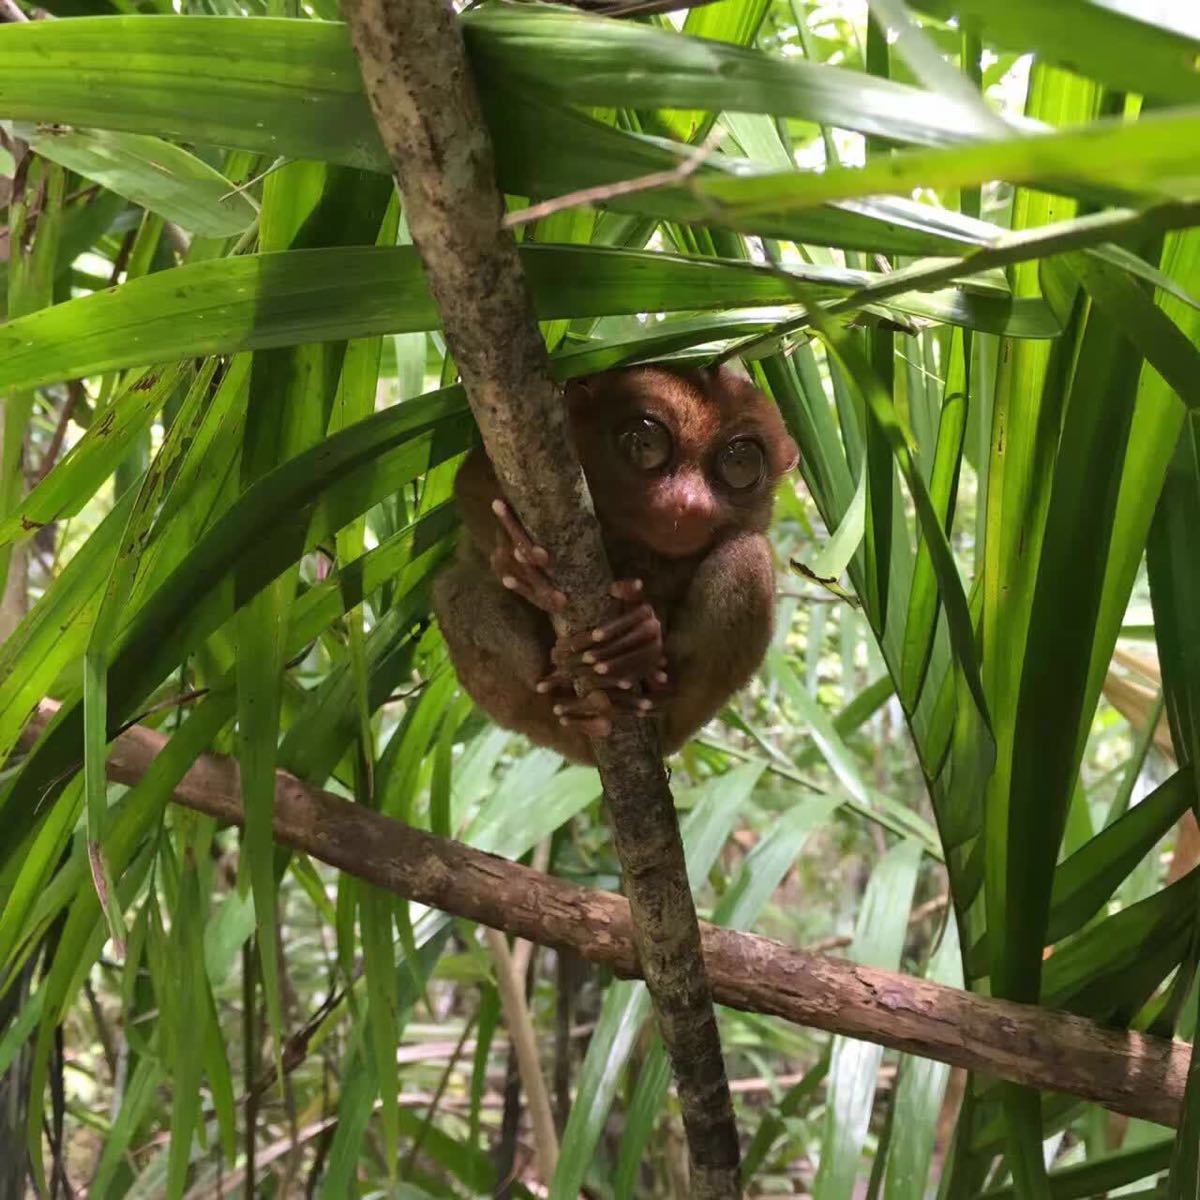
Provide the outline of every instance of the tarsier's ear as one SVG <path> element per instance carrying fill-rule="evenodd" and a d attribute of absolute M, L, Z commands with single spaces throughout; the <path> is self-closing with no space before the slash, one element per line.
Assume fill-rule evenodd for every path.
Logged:
<path fill-rule="evenodd" d="M 782 474 L 788 474 L 798 466 L 799 458 L 799 450 L 794 440 L 789 436 L 785 436 L 781 444 L 781 457 L 783 461 Z"/>
<path fill-rule="evenodd" d="M 568 404 L 586 402 L 593 399 L 591 377 L 582 377 L 566 381 L 563 391 L 564 398 Z"/>

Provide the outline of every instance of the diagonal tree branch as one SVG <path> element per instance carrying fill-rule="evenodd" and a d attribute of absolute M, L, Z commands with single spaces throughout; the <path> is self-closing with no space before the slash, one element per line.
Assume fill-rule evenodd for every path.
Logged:
<path fill-rule="evenodd" d="M 486 450 L 510 502 L 534 538 L 554 556 L 556 581 L 570 599 L 560 631 L 584 629 L 611 615 L 611 574 L 581 469 L 568 437 L 561 397 L 548 372 L 546 352 L 511 234 L 502 228 L 504 203 L 496 183 L 493 152 L 476 95 L 457 19 L 447 0 L 345 0 L 344 5 L 370 103 L 404 200 L 407 219 Z M 612 735 L 594 746 L 633 918 L 636 944 L 676 1082 L 689 1145 L 694 1197 L 739 1196 L 737 1133 L 673 801 L 653 733 L 634 716 L 614 720 Z"/>
<path fill-rule="evenodd" d="M 1187 1044 L 1104 1027 L 1084 1018 L 984 996 L 810 952 L 794 950 L 776 941 L 705 924 L 701 927 L 705 962 L 717 1001 L 730 1007 L 778 1016 L 798 1024 L 866 1040 L 1044 1090 L 1076 1095 L 1127 1115 L 1171 1126 L 1178 1123 L 1191 1051 Z M 622 977 L 641 976 L 628 902 L 620 896 L 579 887 L 502 858 L 418 830 L 277 772 L 274 832 L 277 841 L 403 897 L 606 966 Z M 242 824 L 243 810 L 237 761 L 222 755 L 202 754 L 173 789 L 173 800 L 227 825 Z M 141 780 L 169 739 L 159 732 L 137 724 L 113 739 L 107 769 L 110 779 L 131 786 Z M 21 739 L 29 747 L 59 706 L 45 701 Z"/>

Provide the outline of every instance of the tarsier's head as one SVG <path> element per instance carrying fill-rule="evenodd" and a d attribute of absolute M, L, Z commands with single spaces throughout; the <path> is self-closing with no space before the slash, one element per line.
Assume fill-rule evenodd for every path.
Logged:
<path fill-rule="evenodd" d="M 680 370 L 657 366 L 641 366 L 605 372 L 573 382 L 566 391 L 574 437 L 600 520 L 609 535 L 646 545 L 660 554 L 681 557 L 700 553 L 733 530 L 763 531 L 769 524 L 777 480 L 797 465 L 798 452 L 774 404 L 747 380 L 726 367 Z"/>

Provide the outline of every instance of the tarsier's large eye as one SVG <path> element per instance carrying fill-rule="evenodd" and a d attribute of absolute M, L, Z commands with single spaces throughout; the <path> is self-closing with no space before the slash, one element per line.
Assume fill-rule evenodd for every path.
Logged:
<path fill-rule="evenodd" d="M 720 477 L 728 486 L 736 490 L 745 490 L 758 484 L 763 478 L 765 466 L 765 456 L 761 444 L 751 437 L 739 437 L 730 442 L 721 453 L 717 462 L 717 470 Z"/>
<path fill-rule="evenodd" d="M 636 467 L 648 471 L 660 468 L 668 462 L 672 453 L 672 436 L 664 425 L 649 418 L 642 417 L 629 422 L 618 434 L 618 443 L 624 456 Z"/>

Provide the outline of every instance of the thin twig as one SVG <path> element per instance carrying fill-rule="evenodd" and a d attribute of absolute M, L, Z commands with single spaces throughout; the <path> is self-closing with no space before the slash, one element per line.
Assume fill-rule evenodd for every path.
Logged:
<path fill-rule="evenodd" d="M 67 428 L 76 408 L 85 395 L 85 390 L 82 381 L 77 379 L 67 382 L 67 395 L 60 411 L 54 432 L 37 471 L 34 481 L 35 485 L 43 480 L 55 465 L 65 440 Z"/>
<path fill-rule="evenodd" d="M 570 0 L 573 5 L 595 15 L 618 19 L 642 15 L 658 14 L 701 7 L 711 4 L 715 0 Z"/>
<path fill-rule="evenodd" d="M 931 916 L 939 914 L 946 909 L 949 903 L 949 895 L 944 893 L 923 903 L 912 910 L 909 917 L 909 926 L 917 924 Z"/>
<path fill-rule="evenodd" d="M 854 941 L 850 935 L 832 935 L 808 944 L 805 948 L 807 952 L 823 954 L 832 950 L 846 948 Z"/>
<path fill-rule="evenodd" d="M 282 1073 L 286 1078 L 306 1060 L 311 1040 L 324 1024 L 337 1009 L 345 995 L 345 990 L 332 992 L 313 1013 L 301 1028 L 286 1038 L 281 1049 L 281 1061 Z M 261 1073 L 252 1087 L 244 1095 L 240 1103 L 257 1105 L 279 1081 L 280 1073 L 273 1065 Z"/>
<path fill-rule="evenodd" d="M 279 157 L 256 176 L 236 185 L 220 196 L 218 202 L 222 203 L 245 193 L 260 181 L 294 161 L 287 157 Z"/>
<path fill-rule="evenodd" d="M 507 214 L 503 221 L 504 228 L 512 228 L 531 223 L 559 212 L 586 204 L 598 204 L 611 199 L 681 182 L 693 175 L 713 153 L 724 136 L 724 130 L 715 124 L 703 143 L 693 149 L 677 167 L 622 181 L 577 190 Z"/>
<path fill-rule="evenodd" d="M 406 1179 L 411 1179 L 425 1135 L 431 1126 L 441 1104 L 451 1077 L 463 1053 L 470 1033 L 473 1029 L 477 1014 L 473 1013 L 468 1021 L 464 1022 L 463 1031 L 440 1079 L 435 1093 L 428 1101 L 425 1117 L 408 1153 L 402 1177 Z"/>
<path fill-rule="evenodd" d="M 126 731 L 141 723 L 147 717 L 162 711 L 179 708 L 197 701 L 209 694 L 210 688 L 202 687 L 171 696 L 155 703 L 138 715 L 118 727 L 118 734 Z"/>

